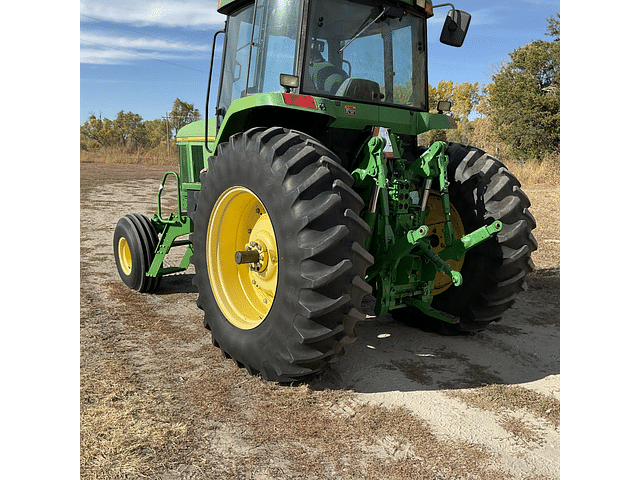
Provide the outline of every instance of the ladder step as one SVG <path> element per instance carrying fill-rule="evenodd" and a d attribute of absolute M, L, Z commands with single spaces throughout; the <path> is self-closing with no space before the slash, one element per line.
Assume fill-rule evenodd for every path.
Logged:
<path fill-rule="evenodd" d="M 191 245 L 192 242 L 189 240 L 174 240 L 171 245 L 172 247 L 174 246 Z"/>
<path fill-rule="evenodd" d="M 166 275 L 174 273 L 181 272 L 186 270 L 185 268 L 177 267 L 169 267 L 165 268 L 161 268 L 158 273 L 158 275 Z"/>

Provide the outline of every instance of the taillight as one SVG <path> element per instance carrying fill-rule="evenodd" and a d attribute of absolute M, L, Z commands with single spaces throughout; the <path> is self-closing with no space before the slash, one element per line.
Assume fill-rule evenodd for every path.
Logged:
<path fill-rule="evenodd" d="M 283 93 L 283 98 L 286 104 L 292 105 L 305 108 L 317 109 L 317 105 L 313 96 L 306 95 Z"/>

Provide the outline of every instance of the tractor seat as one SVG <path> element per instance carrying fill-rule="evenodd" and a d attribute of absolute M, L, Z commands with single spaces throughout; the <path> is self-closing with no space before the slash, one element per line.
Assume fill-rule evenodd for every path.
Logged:
<path fill-rule="evenodd" d="M 355 100 L 370 101 L 380 101 L 385 97 L 381 93 L 379 84 L 376 82 L 371 80 L 358 78 L 347 78 L 338 89 L 336 95 L 350 98 Z"/>

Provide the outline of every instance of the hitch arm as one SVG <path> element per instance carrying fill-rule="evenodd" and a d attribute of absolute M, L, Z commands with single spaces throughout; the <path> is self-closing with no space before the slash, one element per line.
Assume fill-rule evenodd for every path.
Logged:
<path fill-rule="evenodd" d="M 489 239 L 495 234 L 502 230 L 502 223 L 499 221 L 494 221 L 493 223 L 479 228 L 459 239 L 453 241 L 451 245 L 443 249 L 438 255 L 441 260 L 445 261 L 451 259 L 457 261 L 461 260 L 466 253 L 468 251 Z"/>

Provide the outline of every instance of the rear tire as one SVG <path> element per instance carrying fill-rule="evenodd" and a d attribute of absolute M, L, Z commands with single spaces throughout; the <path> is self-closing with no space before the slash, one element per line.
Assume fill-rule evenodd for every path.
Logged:
<path fill-rule="evenodd" d="M 450 324 L 424 316 L 421 312 L 412 308 L 400 309 L 393 312 L 394 317 L 416 325 L 418 319 L 429 327 L 447 335 L 484 330 L 491 322 L 500 320 L 503 313 L 512 306 L 518 293 L 526 289 L 526 275 L 534 269 L 531 253 L 537 249 L 537 243 L 532 233 L 536 225 L 534 218 L 528 209 L 530 202 L 516 177 L 497 159 L 474 147 L 457 144 L 449 144 L 446 153 L 449 157 L 448 172 L 450 200 L 458 212 L 466 234 L 495 221 L 502 221 L 502 230 L 490 239 L 466 253 L 461 270 L 463 282 L 459 287 L 451 287 L 434 296 L 432 307 L 461 318 L 458 324 Z"/>
<path fill-rule="evenodd" d="M 140 292 L 150 292 L 156 290 L 160 284 L 161 277 L 149 277 L 145 274 L 150 268 L 158 241 L 158 236 L 149 218 L 140 214 L 127 214 L 118 221 L 114 233 L 113 244 L 115 261 L 120 276 L 123 282 L 129 287 Z"/>
<path fill-rule="evenodd" d="M 207 174 L 201 176 L 202 186 L 192 218 L 194 222 L 192 262 L 196 271 L 193 281 L 199 292 L 198 305 L 204 312 L 204 325 L 211 330 L 213 344 L 252 374 L 259 373 L 267 380 L 283 382 L 295 381 L 319 372 L 330 362 L 343 353 L 343 347 L 355 339 L 354 324 L 365 317 L 360 311 L 362 298 L 372 290 L 362 279 L 373 258 L 363 249 L 364 242 L 370 233 L 369 227 L 358 215 L 363 206 L 361 198 L 350 188 L 353 180 L 334 154 L 314 139 L 300 132 L 275 127 L 270 129 L 257 128 L 232 136 L 229 141 L 218 146 L 216 156 L 209 158 Z M 235 252 L 253 248 L 251 241 L 267 256 L 263 263 L 235 264 Z"/>

